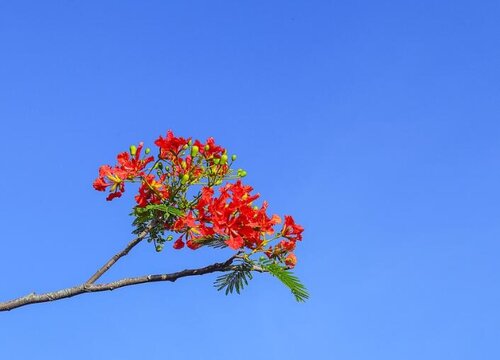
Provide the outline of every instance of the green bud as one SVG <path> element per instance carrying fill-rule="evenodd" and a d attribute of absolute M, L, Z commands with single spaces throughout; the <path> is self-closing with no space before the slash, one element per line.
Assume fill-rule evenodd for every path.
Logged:
<path fill-rule="evenodd" d="M 135 145 L 131 145 L 130 148 L 130 153 L 133 157 L 134 156 L 136 155 L 137 149 Z"/>
<path fill-rule="evenodd" d="M 227 163 L 228 157 L 226 154 L 224 154 L 221 157 L 221 161 L 219 162 L 223 165 Z"/>
<path fill-rule="evenodd" d="M 215 185 L 220 185 L 222 183 L 222 179 L 218 179 L 217 181 L 216 179 Z"/>
<path fill-rule="evenodd" d="M 172 241 L 173 239 L 173 237 L 174 236 L 170 235 L 165 239 L 168 241 Z"/>
<path fill-rule="evenodd" d="M 146 148 L 145 150 L 145 154 L 149 154 L 151 150 L 150 148 Z"/>
<path fill-rule="evenodd" d="M 199 150 L 199 147 L 195 145 L 195 146 L 192 147 L 191 152 L 191 156 L 194 157 L 198 154 Z"/>
<path fill-rule="evenodd" d="M 187 164 L 186 161 L 182 161 L 181 166 L 184 170 L 185 169 L 187 168 Z"/>
<path fill-rule="evenodd" d="M 211 148 L 210 147 L 207 143 L 207 145 L 205 145 L 204 150 L 207 151 Z"/>
<path fill-rule="evenodd" d="M 234 153 L 231 158 L 232 161 L 234 161 L 238 158 L 237 157 Z"/>
<path fill-rule="evenodd" d="M 214 158 L 213 160 L 214 164 L 218 165 L 220 163 L 220 159 L 218 158 Z"/>
<path fill-rule="evenodd" d="M 161 245 L 156 245 L 155 249 L 157 252 L 161 252 L 163 248 L 163 246 Z"/>
<path fill-rule="evenodd" d="M 189 175 L 188 174 L 184 174 L 181 179 L 181 181 L 184 185 L 189 179 Z"/>
<path fill-rule="evenodd" d="M 247 173 L 246 171 L 242 169 L 238 169 L 237 172 L 237 176 L 240 177 L 244 177 L 248 174 Z"/>

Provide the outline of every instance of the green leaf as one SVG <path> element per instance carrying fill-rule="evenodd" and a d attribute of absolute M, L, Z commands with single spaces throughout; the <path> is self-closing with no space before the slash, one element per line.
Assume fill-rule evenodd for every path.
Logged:
<path fill-rule="evenodd" d="M 305 300 L 309 298 L 309 295 L 306 288 L 294 274 L 290 270 L 275 263 L 265 264 L 262 267 L 279 280 L 286 286 L 290 289 L 292 293 L 295 297 L 296 301 L 301 302 L 305 302 Z"/>
<path fill-rule="evenodd" d="M 167 213 L 168 213 L 175 216 L 179 216 L 183 215 L 183 212 L 180 210 L 174 207 L 169 206 L 165 206 L 167 207 Z"/>
<path fill-rule="evenodd" d="M 147 241 L 153 240 L 161 242 L 161 236 L 165 231 L 165 224 L 171 224 L 175 222 L 176 218 L 182 215 L 182 211 L 174 207 L 163 204 L 151 204 L 144 207 L 140 207 L 136 206 L 133 210 L 132 214 L 135 218 L 133 221 L 133 225 L 136 229 L 132 232 L 138 235 L 144 231 L 148 226 L 154 222 L 158 225 L 152 228 L 149 232 L 149 240 Z"/>
<path fill-rule="evenodd" d="M 253 277 L 251 273 L 252 265 L 247 263 L 243 263 L 236 266 L 229 272 L 225 274 L 218 277 L 217 278 L 214 284 L 218 291 L 225 289 L 225 294 L 227 295 L 236 291 L 236 293 L 240 294 L 240 291 L 248 284 L 248 280 L 251 280 Z"/>
<path fill-rule="evenodd" d="M 153 210 L 158 210 L 163 212 L 167 214 L 170 214 L 175 216 L 179 216 L 184 215 L 182 211 L 174 207 L 163 204 L 150 204 L 142 208 L 136 207 L 136 211 L 139 213 L 145 212 Z"/>

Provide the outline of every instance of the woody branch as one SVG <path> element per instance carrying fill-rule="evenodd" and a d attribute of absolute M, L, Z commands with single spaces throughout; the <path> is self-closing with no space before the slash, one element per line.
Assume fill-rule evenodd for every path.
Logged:
<path fill-rule="evenodd" d="M 166 274 L 156 274 L 122 279 L 111 282 L 98 284 L 94 283 L 121 258 L 129 253 L 129 251 L 143 240 L 148 233 L 149 229 L 147 229 L 128 244 L 123 250 L 116 254 L 107 262 L 93 275 L 84 283 L 76 286 L 41 294 L 32 293 L 9 301 L 0 303 L 0 311 L 9 311 L 16 308 L 32 304 L 59 300 L 86 293 L 109 291 L 123 287 L 152 282 L 168 281 L 173 282 L 180 278 L 184 277 L 200 275 L 216 272 L 222 272 L 230 270 L 234 260 L 238 255 L 233 256 L 223 263 L 215 263 L 205 267 L 193 269 L 187 269 L 182 271 Z"/>

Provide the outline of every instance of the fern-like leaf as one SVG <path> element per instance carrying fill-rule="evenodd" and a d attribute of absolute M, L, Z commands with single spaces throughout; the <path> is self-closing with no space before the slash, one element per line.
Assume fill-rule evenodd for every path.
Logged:
<path fill-rule="evenodd" d="M 214 284 L 218 291 L 225 289 L 225 294 L 227 295 L 236 291 L 236 293 L 240 294 L 240 291 L 248 284 L 248 280 L 251 280 L 253 277 L 251 273 L 252 268 L 251 264 L 243 263 L 236 266 L 229 272 L 225 274 L 218 277 L 217 278 Z"/>
<path fill-rule="evenodd" d="M 282 282 L 286 286 L 290 289 L 295 298 L 299 302 L 306 302 L 304 301 L 310 297 L 305 287 L 300 281 L 289 269 L 285 268 L 273 263 L 263 265 L 263 268 Z"/>

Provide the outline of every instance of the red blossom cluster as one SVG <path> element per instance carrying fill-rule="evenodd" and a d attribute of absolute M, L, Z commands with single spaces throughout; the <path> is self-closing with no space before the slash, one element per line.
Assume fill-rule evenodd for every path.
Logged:
<path fill-rule="evenodd" d="M 295 223 L 291 216 L 286 215 L 280 231 L 276 232 L 275 227 L 283 221 L 278 215 L 268 216 L 267 211 L 268 204 L 264 201 L 260 207 L 254 204 L 260 194 L 252 194 L 253 188 L 242 183 L 241 178 L 247 173 L 239 168 L 236 173 L 230 168 L 237 156 L 228 157 L 227 150 L 216 144 L 212 137 L 203 142 L 175 136 L 172 131 L 168 131 L 166 137 L 161 136 L 154 142 L 158 147 L 157 161 L 152 155 L 141 158 L 143 143 L 131 147 L 129 152 L 120 153 L 117 158 L 118 162 L 114 167 L 105 164 L 99 168 L 99 176 L 92 184 L 97 191 L 105 191 L 109 188 L 109 194 L 106 199 L 111 200 L 122 195 L 126 182 L 139 182 L 140 186 L 135 198 L 138 208 L 161 204 L 174 207 L 179 213 L 175 220 L 164 224 L 166 230 L 181 234 L 173 244 L 174 249 L 182 249 L 185 245 L 192 249 L 196 249 L 215 239 L 222 239 L 229 248 L 236 250 L 249 249 L 251 255 L 260 252 L 266 254 L 269 258 L 281 261 L 291 268 L 296 265 L 296 258 L 293 253 L 297 241 L 302 240 L 303 228 Z M 192 201 L 188 200 L 188 189 L 196 185 L 201 186 Z M 225 181 L 233 179 L 238 181 L 220 185 Z M 218 196 L 215 195 L 214 188 L 218 188 Z M 146 148 L 145 155 L 149 154 L 150 150 Z M 271 242 L 278 243 L 272 246 Z M 154 164 L 147 168 L 150 163 Z"/>
<path fill-rule="evenodd" d="M 150 156 L 144 159 L 140 159 L 143 143 L 141 142 L 138 147 L 131 147 L 131 152 L 123 152 L 117 155 L 118 164 L 112 168 L 108 165 L 104 165 L 99 168 L 99 177 L 94 181 L 93 186 L 97 191 L 104 191 L 110 186 L 110 193 L 106 199 L 109 201 L 115 198 L 120 197 L 125 190 L 124 183 L 128 180 L 132 180 L 136 178 L 145 176 L 144 168 L 151 162 L 154 161 L 154 157 Z"/>

